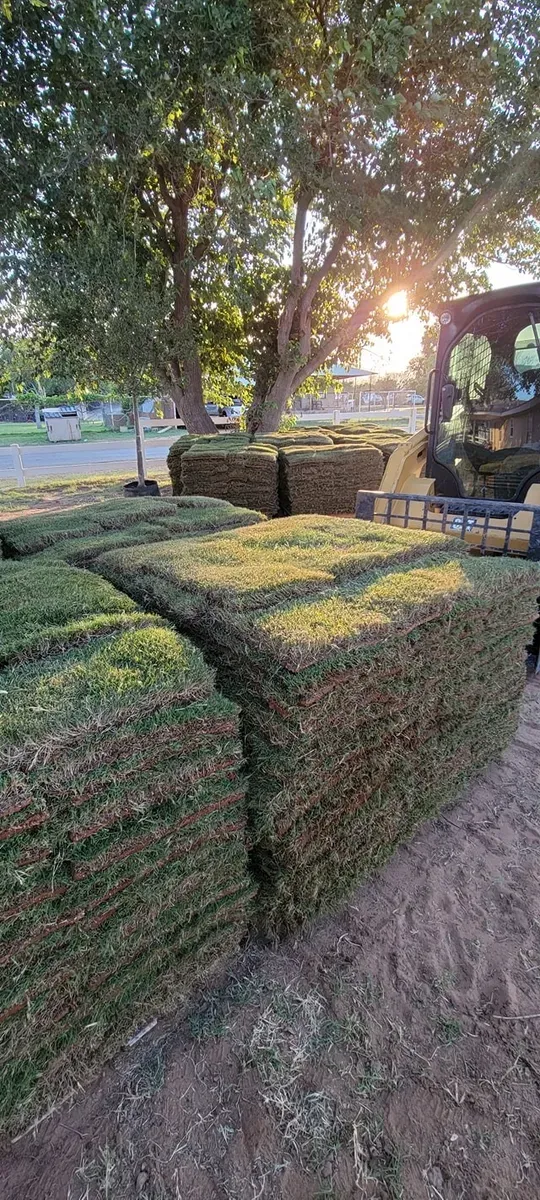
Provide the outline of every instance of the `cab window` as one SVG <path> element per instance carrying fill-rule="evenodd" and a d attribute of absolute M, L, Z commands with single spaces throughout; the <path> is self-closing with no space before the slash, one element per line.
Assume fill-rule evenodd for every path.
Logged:
<path fill-rule="evenodd" d="M 443 366 L 443 384 L 450 384 L 453 403 L 451 415 L 438 423 L 435 457 L 454 471 L 462 494 L 473 497 L 511 500 L 516 498 L 528 476 L 540 469 L 540 307 L 530 311 L 514 307 L 493 310 L 483 315 L 463 334 L 451 349 Z"/>

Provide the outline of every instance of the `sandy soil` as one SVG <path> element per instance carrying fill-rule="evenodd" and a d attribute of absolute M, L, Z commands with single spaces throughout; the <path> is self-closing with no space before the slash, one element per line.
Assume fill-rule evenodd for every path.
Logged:
<path fill-rule="evenodd" d="M 127 482 L 130 476 L 126 475 L 119 481 L 117 477 L 110 481 L 103 479 L 98 484 L 76 479 L 69 485 L 55 488 L 53 480 L 50 485 L 33 486 L 29 484 L 26 490 L 0 489 L 0 521 L 9 520 L 18 517 L 65 511 L 102 500 L 122 498 L 123 481 Z M 171 488 L 167 475 L 163 477 L 159 471 L 157 475 L 162 495 L 170 494 Z"/>
<path fill-rule="evenodd" d="M 540 1189 L 540 684 L 528 686 L 519 735 L 506 753 L 450 812 L 425 826 L 376 878 L 361 887 L 340 917 L 318 923 L 311 931 L 274 949 L 257 945 L 249 948 L 220 987 L 200 999 L 190 1016 L 158 1025 L 137 1047 L 119 1058 L 94 1088 L 13 1145 L 4 1145 L 0 1161 L 1 1200 L 295 1200 L 365 1198 L 384 1200 L 538 1200 Z"/>

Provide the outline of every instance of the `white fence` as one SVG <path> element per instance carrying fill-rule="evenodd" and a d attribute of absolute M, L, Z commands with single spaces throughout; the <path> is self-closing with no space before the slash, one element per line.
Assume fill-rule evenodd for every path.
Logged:
<path fill-rule="evenodd" d="M 330 423 L 337 424 L 358 420 L 373 421 L 374 425 L 386 424 L 403 427 L 413 435 L 424 420 L 424 410 L 414 406 L 399 409 L 397 408 L 356 412 L 335 410 L 331 412 L 310 412 L 296 413 L 300 425 L 312 425 L 323 426 Z"/>
<path fill-rule="evenodd" d="M 16 444 L 0 448 L 0 478 L 22 488 L 32 480 L 49 476 L 72 477 L 125 471 L 126 475 L 134 476 L 136 472 L 135 444 L 130 441 L 115 443 L 107 455 L 103 452 L 105 445 L 112 446 L 105 441 L 93 443 L 92 454 L 75 459 L 69 456 L 69 447 L 76 445 L 81 450 L 90 448 L 84 443 L 64 443 L 51 446 L 51 455 L 49 461 L 34 463 L 25 462 L 25 456 L 38 449 L 34 444 L 24 448 Z M 381 410 L 370 414 L 376 424 L 390 423 L 389 427 L 400 425 L 413 435 L 423 419 L 423 411 L 412 405 L 412 408 Z M 320 425 L 358 420 L 359 413 L 344 412 L 336 409 L 333 413 L 299 413 L 300 426 Z M 144 449 L 150 472 L 154 468 L 164 466 L 164 457 L 160 459 L 154 449 L 160 445 L 168 447 L 168 439 L 144 439 Z M 171 437 L 175 437 L 176 429 L 183 427 L 180 421 L 170 420 L 144 419 L 144 426 L 152 428 L 171 429 Z M 232 423 L 226 418 L 215 418 L 215 424 L 234 429 L 236 423 Z M 119 447 L 124 447 L 128 453 L 118 454 Z"/>
<path fill-rule="evenodd" d="M 90 447 L 82 443 L 62 443 L 62 449 L 59 453 L 59 444 L 50 447 L 50 455 L 45 445 L 22 446 L 16 444 L 0 447 L 0 482 L 22 487 L 37 480 L 45 480 L 49 477 L 72 478 L 121 473 L 132 479 L 137 473 L 135 441 L 127 440 L 119 444 L 96 442 L 89 453 Z M 172 442 L 168 439 L 151 439 L 144 442 L 144 456 L 148 463 L 149 470 L 164 471 L 166 452 Z M 86 450 L 84 455 L 63 453 L 74 446 Z M 35 461 L 37 450 L 46 452 L 39 455 L 39 461 Z M 108 455 L 102 448 L 108 445 L 110 449 Z M 158 453 L 161 446 L 163 454 Z"/>

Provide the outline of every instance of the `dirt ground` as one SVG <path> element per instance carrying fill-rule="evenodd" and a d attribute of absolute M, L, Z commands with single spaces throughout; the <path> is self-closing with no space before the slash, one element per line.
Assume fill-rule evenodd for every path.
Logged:
<path fill-rule="evenodd" d="M 201 997 L 188 1016 L 159 1024 L 136 1047 L 119 1058 L 95 1087 L 13 1144 L 1 1147 L 0 1200 L 315 1200 L 365 1197 L 371 1200 L 538 1200 L 540 1189 L 540 684 L 528 686 L 518 738 L 502 758 L 445 816 L 424 826 L 378 876 L 360 888 L 341 916 L 320 922 L 304 935 L 276 947 L 250 946 L 218 989 Z"/>
<path fill-rule="evenodd" d="M 15 517 L 30 516 L 39 514 L 61 512 L 98 501 L 122 498 L 124 485 L 132 476 L 125 473 L 121 475 L 112 473 L 107 476 L 75 477 L 61 481 L 52 479 L 30 482 L 25 488 L 3 487 L 0 481 L 0 521 L 9 520 Z M 168 473 L 158 469 L 152 473 L 157 477 L 162 495 L 170 494 L 171 488 Z"/>

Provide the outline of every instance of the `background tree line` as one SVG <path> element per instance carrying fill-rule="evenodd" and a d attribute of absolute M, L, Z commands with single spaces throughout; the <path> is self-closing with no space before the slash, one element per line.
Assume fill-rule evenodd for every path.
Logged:
<path fill-rule="evenodd" d="M 0 282 L 4 341 L 38 337 L 49 362 L 90 386 L 104 377 L 135 399 L 157 387 L 168 393 L 191 432 L 213 428 L 203 400 L 243 390 L 250 401 L 249 426 L 263 431 L 277 428 L 290 396 L 326 363 L 356 353 L 371 333 L 385 331 L 384 302 L 395 288 L 407 287 L 420 311 L 462 288 L 486 287 L 485 266 L 495 258 L 538 270 L 539 96 L 539 40 L 535 0 L 486 5 L 478 0 L 415 0 L 401 4 L 386 0 L 110 0 L 16 0 L 3 16 L 0 73 Z"/>

